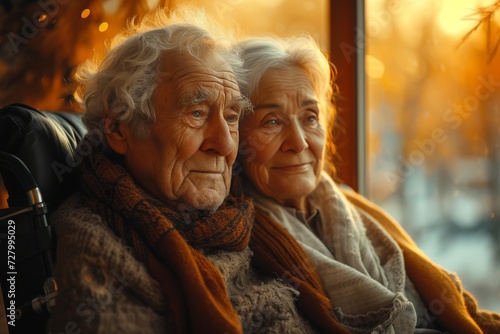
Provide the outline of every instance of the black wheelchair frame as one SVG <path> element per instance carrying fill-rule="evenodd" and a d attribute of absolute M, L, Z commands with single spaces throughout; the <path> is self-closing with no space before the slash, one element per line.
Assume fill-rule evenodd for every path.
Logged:
<path fill-rule="evenodd" d="M 1 326 L 6 322 L 9 333 L 45 333 L 46 323 L 51 309 L 55 304 L 55 298 L 57 294 L 57 282 L 53 275 L 56 241 L 52 231 L 48 217 L 59 205 L 77 189 L 77 176 L 75 172 L 74 157 L 78 142 L 87 133 L 78 113 L 44 112 L 23 104 L 14 104 L 0 109 L 0 173 L 8 193 L 8 208 L 0 209 L 0 258 L 4 259 L 0 264 L 0 282 L 4 308 L 0 315 L 5 321 L 0 321 L 0 332 L 6 331 Z"/>

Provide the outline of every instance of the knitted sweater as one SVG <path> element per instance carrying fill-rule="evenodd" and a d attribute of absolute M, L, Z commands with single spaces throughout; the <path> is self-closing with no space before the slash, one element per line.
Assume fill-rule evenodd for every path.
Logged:
<path fill-rule="evenodd" d="M 90 333 L 166 333 L 173 332 L 165 300 L 157 282 L 152 279 L 144 265 L 136 260 L 132 250 L 107 227 L 103 219 L 82 205 L 81 195 L 75 195 L 63 204 L 51 217 L 58 238 L 57 259 L 55 274 L 58 279 L 59 291 L 55 309 L 49 321 L 48 327 L 49 333 L 69 332 Z M 241 320 L 245 332 L 254 333 L 310 333 L 314 332 L 297 311 L 294 303 L 299 292 L 277 277 L 269 277 L 255 271 L 250 265 L 252 252 L 247 248 L 240 252 L 231 252 L 221 251 L 206 255 L 222 274 L 225 280 L 230 299 Z"/>

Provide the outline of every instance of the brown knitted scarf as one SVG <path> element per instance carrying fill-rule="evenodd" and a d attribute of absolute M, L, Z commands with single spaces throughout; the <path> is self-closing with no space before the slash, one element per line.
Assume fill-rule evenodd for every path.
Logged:
<path fill-rule="evenodd" d="M 235 310 L 232 306 L 221 274 L 202 253 L 217 250 L 237 251 L 245 248 L 249 242 L 254 216 L 253 204 L 243 198 L 238 182 L 222 206 L 214 212 L 188 210 L 181 204 L 176 202 L 166 203 L 158 201 L 138 186 L 122 165 L 101 152 L 99 148 L 94 148 L 93 153 L 86 157 L 80 166 L 82 177 L 82 189 L 88 196 L 86 205 L 103 217 L 110 228 L 133 248 L 137 258 L 146 265 L 151 275 L 159 284 L 168 303 L 172 324 L 179 333 L 242 333 L 243 329 Z M 260 223 L 255 226 L 251 246 L 255 254 L 252 263 L 270 273 L 274 273 L 299 290 L 300 296 L 297 304 L 299 309 L 313 326 L 322 332 L 335 333 L 348 333 L 332 317 L 330 301 L 325 295 L 313 266 L 298 244 L 275 222 L 259 219 Z"/>
<path fill-rule="evenodd" d="M 239 319 L 229 300 L 224 281 L 221 275 L 208 259 L 200 253 L 200 249 L 209 250 L 223 249 L 236 251 L 244 249 L 248 245 L 253 219 L 253 206 L 251 202 L 231 197 L 215 212 L 188 210 L 178 203 L 164 203 L 157 200 L 139 187 L 131 176 L 122 166 L 96 150 L 84 160 L 81 166 L 83 191 L 89 196 L 86 205 L 105 219 L 109 227 L 133 248 L 138 259 L 146 265 L 151 275 L 159 284 L 169 304 L 169 314 L 172 318 L 172 324 L 178 332 L 203 333 L 241 333 L 242 329 Z"/>

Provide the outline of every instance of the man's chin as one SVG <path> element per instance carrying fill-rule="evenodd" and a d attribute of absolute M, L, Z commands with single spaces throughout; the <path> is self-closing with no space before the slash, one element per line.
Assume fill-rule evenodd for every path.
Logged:
<path fill-rule="evenodd" d="M 227 195 L 223 193 L 211 189 L 209 190 L 200 190 L 194 195 L 189 198 L 185 198 L 184 204 L 194 209 L 208 211 L 214 211 L 218 209 L 224 201 Z"/>

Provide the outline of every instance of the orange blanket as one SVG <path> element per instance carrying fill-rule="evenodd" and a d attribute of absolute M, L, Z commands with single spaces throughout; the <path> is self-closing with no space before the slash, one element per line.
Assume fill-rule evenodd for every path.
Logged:
<path fill-rule="evenodd" d="M 496 334 L 500 333 L 500 314 L 479 310 L 477 302 L 471 294 L 464 290 L 462 286 L 454 281 L 447 272 L 433 262 L 422 252 L 411 238 L 394 219 L 381 209 L 360 195 L 352 191 L 343 191 L 348 200 L 354 205 L 369 214 L 382 225 L 385 230 L 392 236 L 402 249 L 404 256 L 406 270 L 409 277 L 415 285 L 421 297 L 429 309 L 436 317 L 437 323 L 445 330 L 453 334 L 470 334 L 479 333 Z"/>

